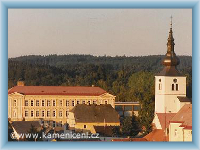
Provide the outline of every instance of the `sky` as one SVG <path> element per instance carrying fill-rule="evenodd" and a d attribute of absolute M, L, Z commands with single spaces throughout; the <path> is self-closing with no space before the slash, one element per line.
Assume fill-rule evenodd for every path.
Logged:
<path fill-rule="evenodd" d="M 167 48 L 167 41 L 170 25 L 170 17 L 173 16 L 173 33 L 175 41 L 175 51 L 177 55 L 192 55 L 192 9 L 8 9 L 8 57 L 10 58 L 27 55 L 43 55 L 56 54 L 60 55 L 67 54 L 88 54 L 97 56 L 101 56 L 105 55 L 110 56 L 136 56 L 159 55 L 165 55 Z"/>

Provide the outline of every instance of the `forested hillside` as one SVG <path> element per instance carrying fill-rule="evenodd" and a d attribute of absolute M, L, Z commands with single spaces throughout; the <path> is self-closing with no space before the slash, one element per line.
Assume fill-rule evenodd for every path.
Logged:
<path fill-rule="evenodd" d="M 79 55 L 58 55 L 38 56 L 32 55 L 34 56 L 25 56 L 14 58 L 9 59 L 8 70 L 9 68 L 8 77 L 8 84 L 9 88 L 15 85 L 18 80 L 21 79 L 25 81 L 26 85 L 73 85 L 90 86 L 92 85 L 99 86 L 113 94 L 117 96 L 116 99 L 118 101 L 136 101 L 138 98 L 132 90 L 136 85 L 139 89 L 137 82 L 150 82 L 150 83 L 154 89 L 154 75 L 159 72 L 162 68 L 161 61 L 164 56 L 153 56 L 133 57 L 119 56 L 113 57 L 105 56 Z M 192 65 L 192 57 L 188 56 L 179 56 L 181 62 L 178 68 L 181 73 L 188 76 L 188 96 L 191 97 L 191 87 Z M 133 84 L 132 81 L 135 75 L 138 79 Z M 144 74 L 140 76 L 137 74 Z M 152 77 L 152 80 L 148 79 Z M 147 76 L 147 79 L 144 77 Z M 152 76 L 148 75 L 151 74 Z"/>

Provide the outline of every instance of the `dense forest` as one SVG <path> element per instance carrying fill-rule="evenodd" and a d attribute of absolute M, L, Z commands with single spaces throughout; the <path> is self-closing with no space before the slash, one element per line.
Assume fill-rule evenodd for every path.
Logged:
<path fill-rule="evenodd" d="M 25 56 L 14 58 L 10 58 L 8 61 L 8 87 L 10 88 L 16 85 L 18 80 L 24 80 L 26 85 L 42 85 L 51 86 L 49 85 L 58 86 L 90 86 L 94 85 L 102 88 L 112 94 L 116 96 L 116 101 L 139 101 L 143 108 L 140 112 L 140 116 L 144 116 L 139 120 L 150 130 L 151 126 L 150 125 L 153 118 L 154 110 L 154 77 L 157 73 L 161 71 L 163 67 L 160 61 L 165 57 L 160 55 L 152 56 L 131 57 L 121 56 L 112 57 L 108 56 L 77 55 L 49 55 L 47 56 L 33 55 L 31 56 Z M 187 96 L 191 98 L 192 96 L 192 56 L 178 56 L 180 60 L 180 64 L 177 68 L 182 74 L 187 76 Z"/>

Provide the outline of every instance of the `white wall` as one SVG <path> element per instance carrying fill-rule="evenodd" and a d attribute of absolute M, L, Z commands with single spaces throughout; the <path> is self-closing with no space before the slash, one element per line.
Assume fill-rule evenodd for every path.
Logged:
<path fill-rule="evenodd" d="M 165 76 L 155 76 L 155 113 L 165 113 L 165 107 L 167 113 L 175 113 L 179 111 L 180 109 L 181 108 L 177 105 L 180 105 L 178 101 L 177 96 L 186 96 L 186 77 L 182 76 L 175 77 Z M 172 84 L 178 84 L 178 89 L 176 92 L 176 86 L 174 92 L 172 89 Z M 177 79 L 177 81 L 178 82 L 174 83 L 173 79 Z M 159 84 L 161 84 L 161 89 L 159 89 Z M 159 81 L 160 80 L 162 81 Z"/>

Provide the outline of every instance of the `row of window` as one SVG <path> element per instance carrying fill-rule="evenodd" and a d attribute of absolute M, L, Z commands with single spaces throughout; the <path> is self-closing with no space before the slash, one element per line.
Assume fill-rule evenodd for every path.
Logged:
<path fill-rule="evenodd" d="M 56 127 L 62 127 L 62 121 L 59 121 L 59 123 L 56 123 L 56 121 L 41 121 L 41 124 L 44 125 L 46 124 L 50 126 L 54 127 L 58 126 Z"/>
<path fill-rule="evenodd" d="M 54 100 L 53 99 L 52 104 L 50 100 L 47 100 L 46 105 L 45 104 L 45 100 L 42 100 L 41 102 L 41 106 L 52 106 L 56 106 L 56 100 Z M 97 102 L 96 100 L 90 101 L 83 100 L 81 101 L 77 100 L 76 103 L 77 104 L 81 104 L 82 101 L 82 104 L 96 104 Z M 31 101 L 25 100 L 24 102 L 25 106 L 29 106 L 29 102 L 30 102 L 30 106 L 34 106 L 34 102 L 32 99 Z M 36 100 L 36 102 L 35 106 L 40 106 L 40 101 L 38 100 Z M 66 100 L 65 106 L 70 106 L 70 101 Z M 63 102 L 61 99 L 59 102 L 59 106 L 63 106 Z M 75 106 L 75 101 L 71 101 L 71 106 Z M 14 100 L 14 106 L 16 106 L 16 100 Z M 108 101 L 105 101 L 105 104 L 108 104 Z"/>
<path fill-rule="evenodd" d="M 24 115 L 25 113 L 25 117 L 56 117 L 56 111 L 55 110 L 51 112 L 50 110 L 46 111 L 42 110 L 42 111 L 37 110 L 35 111 L 31 110 L 29 115 L 29 111 L 27 110 L 25 110 Z M 59 111 L 58 115 L 59 117 L 63 117 L 63 111 Z M 66 111 L 65 115 L 67 118 L 68 114 L 68 111 Z"/>
<path fill-rule="evenodd" d="M 178 84 L 172 84 L 172 91 L 178 91 L 179 89 Z M 162 90 L 162 85 L 163 84 L 159 83 L 159 90 Z"/>

